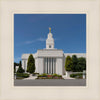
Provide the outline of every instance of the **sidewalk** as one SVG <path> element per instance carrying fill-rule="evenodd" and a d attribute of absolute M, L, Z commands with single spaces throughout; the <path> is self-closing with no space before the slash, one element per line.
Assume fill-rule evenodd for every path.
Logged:
<path fill-rule="evenodd" d="M 68 77 L 65 75 L 61 76 L 65 79 L 76 79 L 74 78 Z"/>

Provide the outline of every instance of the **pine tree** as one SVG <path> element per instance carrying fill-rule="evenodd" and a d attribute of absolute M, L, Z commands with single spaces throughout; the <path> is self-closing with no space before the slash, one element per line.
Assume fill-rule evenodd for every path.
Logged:
<path fill-rule="evenodd" d="M 28 59 L 27 68 L 27 72 L 32 73 L 36 72 L 35 71 L 35 60 L 32 54 L 31 53 Z"/>
<path fill-rule="evenodd" d="M 24 73 L 25 72 L 23 68 L 22 67 L 21 60 L 19 63 L 19 67 L 17 71 L 17 73 Z"/>
<path fill-rule="evenodd" d="M 72 58 L 69 56 L 67 56 L 65 62 L 65 70 L 67 71 L 71 71 L 72 69 Z"/>

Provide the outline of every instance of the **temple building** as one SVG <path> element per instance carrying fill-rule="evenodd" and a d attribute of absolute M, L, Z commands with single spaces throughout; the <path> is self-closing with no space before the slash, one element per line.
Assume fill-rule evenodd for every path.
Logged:
<path fill-rule="evenodd" d="M 51 74 L 57 73 L 56 74 L 62 75 L 65 73 L 65 69 L 64 67 L 65 63 L 65 59 L 69 54 L 69 56 L 76 55 L 78 57 L 86 57 L 86 54 L 84 53 L 64 53 L 62 49 L 55 49 L 54 46 L 54 40 L 53 36 L 51 32 L 51 28 L 49 28 L 49 32 L 46 40 L 46 47 L 45 49 L 41 49 L 37 50 L 37 52 L 33 54 L 33 56 L 35 60 L 35 68 L 36 66 L 35 72 L 40 74 L 44 73 Z M 23 54 L 22 57 L 22 66 L 26 73 L 27 68 L 27 64 L 28 58 L 30 54 Z"/>

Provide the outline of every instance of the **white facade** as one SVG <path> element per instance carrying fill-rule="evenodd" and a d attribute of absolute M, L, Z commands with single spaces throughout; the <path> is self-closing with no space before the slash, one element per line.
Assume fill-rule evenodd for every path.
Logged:
<path fill-rule="evenodd" d="M 69 54 L 69 56 L 76 55 L 78 56 L 76 57 L 86 57 L 86 54 L 84 53 L 64 53 L 63 50 L 57 49 L 54 48 L 54 41 L 53 36 L 51 32 L 51 28 L 49 28 L 49 32 L 46 42 L 46 49 L 42 49 L 36 50 L 38 51 L 34 54 L 33 55 L 34 59 L 35 57 L 35 68 L 36 66 L 35 72 L 39 73 L 40 74 L 44 73 L 51 74 L 55 73 L 58 74 L 63 75 L 65 72 L 64 63 L 65 65 L 65 59 Z M 25 71 L 27 70 L 27 64 L 28 58 L 30 54 L 23 54 L 22 57 L 22 66 Z"/>

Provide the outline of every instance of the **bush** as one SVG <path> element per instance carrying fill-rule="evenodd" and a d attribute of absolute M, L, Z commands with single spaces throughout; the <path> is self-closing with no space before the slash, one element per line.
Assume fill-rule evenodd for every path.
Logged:
<path fill-rule="evenodd" d="M 53 77 L 58 76 L 57 74 L 53 74 Z"/>
<path fill-rule="evenodd" d="M 34 73 L 31 75 L 35 76 L 39 75 L 39 73 Z"/>
<path fill-rule="evenodd" d="M 24 73 L 25 72 L 23 68 L 22 67 L 21 60 L 19 63 L 19 67 L 17 71 L 17 73 Z"/>
<path fill-rule="evenodd" d="M 45 73 L 43 73 L 42 76 L 46 77 L 48 75 Z"/>
<path fill-rule="evenodd" d="M 19 77 L 25 78 L 29 77 L 29 74 L 25 73 L 16 73 L 16 76 Z"/>
<path fill-rule="evenodd" d="M 83 74 L 82 73 L 79 73 L 75 74 L 71 74 L 70 77 L 75 78 L 82 78 L 83 76 Z"/>
<path fill-rule="evenodd" d="M 49 75 L 45 73 L 42 73 L 44 74 L 38 75 L 38 79 L 63 79 L 62 76 L 62 75 L 55 74 Z"/>

